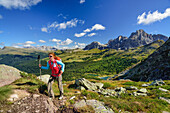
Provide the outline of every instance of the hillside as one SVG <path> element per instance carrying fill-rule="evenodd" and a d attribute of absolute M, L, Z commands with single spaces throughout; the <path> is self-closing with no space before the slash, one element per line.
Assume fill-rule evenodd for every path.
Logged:
<path fill-rule="evenodd" d="M 89 112 L 89 113 L 105 111 L 111 111 L 108 113 L 119 112 L 121 111 L 124 112 L 169 112 L 169 99 L 170 81 L 168 80 L 161 82 L 160 86 L 152 86 L 144 87 L 143 84 L 151 84 L 153 81 L 147 82 L 137 82 L 126 80 L 122 80 L 110 81 L 90 79 L 86 79 L 87 83 L 91 86 L 87 88 L 93 88 L 96 84 L 102 85 L 99 89 L 95 91 L 87 89 L 81 90 L 76 86 L 79 83 L 75 81 L 84 82 L 79 80 L 86 80 L 82 78 L 80 79 L 76 79 L 72 81 L 63 81 L 64 85 L 64 96 L 63 100 L 58 100 L 59 90 L 57 86 L 57 82 L 54 82 L 53 86 L 55 97 L 54 99 L 49 99 L 47 91 L 47 85 L 39 80 L 38 80 L 36 76 L 32 74 L 28 74 L 24 72 L 21 72 L 21 78 L 6 86 L 0 87 L 0 111 L 5 113 L 10 112 L 14 113 L 19 112 L 31 112 L 36 113 L 34 112 L 59 113 L 76 113 L 74 112 L 83 113 Z"/>
<path fill-rule="evenodd" d="M 147 81 L 159 79 L 169 80 L 170 78 L 170 52 L 170 39 L 167 40 L 169 41 L 167 41 L 152 54 L 146 59 L 142 62 L 130 70 L 129 73 L 126 74 L 122 77 L 124 78 L 133 80 L 138 81 Z"/>
<path fill-rule="evenodd" d="M 96 74 L 100 76 L 104 76 L 108 75 L 112 76 L 128 68 L 146 58 L 160 46 L 165 42 L 162 41 L 157 41 L 147 45 L 127 50 L 116 50 L 112 49 L 108 50 L 109 49 L 101 50 L 98 49 L 86 50 L 77 49 L 73 50 L 66 50 L 62 52 L 60 51 L 56 51 L 57 54 L 62 60 L 66 65 L 65 71 L 63 75 L 64 77 L 65 75 L 64 80 L 72 80 L 75 78 L 79 78 L 84 77 L 88 78 L 90 74 Z M 37 57 L 40 53 L 42 61 L 42 65 L 46 65 L 46 63 L 48 59 L 48 52 L 31 50 L 29 49 L 25 49 L 7 48 L 2 50 L 0 50 L 3 54 L 0 55 L 0 64 L 4 64 L 16 67 L 17 68 L 22 71 L 28 72 L 29 73 L 33 73 L 37 75 L 39 75 L 39 71 Z M 42 70 L 43 75 L 44 74 L 48 73 L 49 74 L 51 73 L 50 70 Z M 13 52 L 17 53 L 19 54 L 13 54 L 15 53 Z M 5 50 L 7 54 L 5 54 Z M 11 50 L 11 55 L 10 53 Z"/>

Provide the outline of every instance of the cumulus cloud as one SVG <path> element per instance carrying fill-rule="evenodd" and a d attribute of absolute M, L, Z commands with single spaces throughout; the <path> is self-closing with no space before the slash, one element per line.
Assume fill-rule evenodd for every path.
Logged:
<path fill-rule="evenodd" d="M 2 17 L 4 16 L 0 15 L 0 19 L 4 18 Z"/>
<path fill-rule="evenodd" d="M 16 43 L 11 46 L 18 48 L 29 47 L 33 46 L 31 45 L 33 44 L 37 44 L 35 42 L 31 41 L 27 41 L 24 43 Z"/>
<path fill-rule="evenodd" d="M 77 37 L 81 37 L 85 35 L 87 33 L 81 33 L 79 34 L 75 33 L 76 38 Z"/>
<path fill-rule="evenodd" d="M 94 24 L 96 25 L 92 26 L 91 32 L 93 30 L 105 30 L 105 27 L 103 25 L 99 24 Z"/>
<path fill-rule="evenodd" d="M 72 43 L 73 41 L 71 39 L 67 38 L 65 41 L 61 42 L 60 46 L 61 45 L 68 45 Z"/>
<path fill-rule="evenodd" d="M 82 32 L 91 32 L 91 31 L 88 27 L 87 29 Z"/>
<path fill-rule="evenodd" d="M 91 37 L 97 34 L 95 33 L 91 33 L 87 35 L 90 37 Z"/>
<path fill-rule="evenodd" d="M 47 41 L 41 40 L 38 41 L 41 43 L 45 43 Z"/>
<path fill-rule="evenodd" d="M 26 41 L 25 44 L 35 44 L 35 42 L 31 41 Z"/>
<path fill-rule="evenodd" d="M 85 1 L 86 0 L 80 0 L 80 4 L 83 4 Z"/>
<path fill-rule="evenodd" d="M 158 10 L 152 13 L 150 12 L 149 11 L 147 15 L 145 11 L 141 16 L 140 14 L 137 18 L 138 21 L 137 24 L 142 24 L 146 25 L 157 21 L 160 21 L 170 16 L 170 8 L 167 8 L 164 13 L 162 13 L 158 12 Z"/>
<path fill-rule="evenodd" d="M 53 39 L 49 41 L 56 42 L 57 42 L 57 43 L 62 41 L 57 39 Z"/>
<path fill-rule="evenodd" d="M 79 20 L 76 18 L 75 18 L 71 20 L 66 22 L 58 23 L 56 21 L 46 27 L 42 27 L 41 30 L 41 31 L 46 32 L 50 32 L 52 30 L 58 29 L 58 31 L 63 29 L 75 27 L 78 25 L 76 24 L 82 24 L 80 25 L 84 24 L 85 21 L 81 20 Z"/>
<path fill-rule="evenodd" d="M 13 9 L 11 8 L 17 9 L 21 9 L 21 10 L 25 9 L 29 9 L 31 6 L 36 5 L 43 0 L 0 0 L 0 5 L 8 9 Z"/>
<path fill-rule="evenodd" d="M 92 33 L 88 34 L 90 32 L 96 30 L 96 31 L 99 30 L 105 30 L 105 27 L 102 25 L 100 24 L 96 24 L 90 28 L 85 29 L 83 32 L 78 34 L 79 33 L 75 33 L 76 38 L 77 37 L 81 37 L 86 35 L 86 33 L 88 37 L 92 37 L 92 36 L 96 35 L 96 33 Z"/>
<path fill-rule="evenodd" d="M 45 27 L 44 27 L 40 29 L 42 30 L 40 31 L 44 32 L 48 32 L 47 28 Z"/>

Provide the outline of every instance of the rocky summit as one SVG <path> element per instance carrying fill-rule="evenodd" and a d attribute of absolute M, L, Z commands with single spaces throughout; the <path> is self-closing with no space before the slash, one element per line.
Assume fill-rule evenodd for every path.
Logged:
<path fill-rule="evenodd" d="M 121 36 L 120 36 L 117 38 L 113 40 L 109 40 L 108 45 L 109 48 L 116 49 L 121 49 L 123 50 L 132 48 L 141 46 L 152 43 L 153 42 L 157 40 L 162 40 L 167 41 L 168 39 L 169 38 L 165 36 L 160 34 L 154 35 L 146 33 L 144 30 L 140 29 L 141 30 L 137 30 L 136 32 L 131 33 L 130 37 L 129 38 Z"/>
<path fill-rule="evenodd" d="M 117 38 L 109 40 L 107 44 L 103 45 L 102 45 L 98 42 L 93 42 L 85 47 L 84 50 L 89 50 L 94 48 L 103 49 L 109 48 L 113 49 L 117 49 L 117 50 L 119 49 L 124 50 L 137 47 L 149 44 L 155 41 L 160 40 L 167 41 L 168 39 L 168 37 L 161 34 L 154 34 L 154 35 L 146 33 L 143 29 L 140 29 L 135 32 L 131 33 L 132 34 L 128 37 L 124 36 L 118 36 Z"/>
<path fill-rule="evenodd" d="M 142 62 L 133 68 L 127 73 L 124 76 L 125 79 L 129 79 L 137 81 L 147 81 L 161 79 L 165 80 L 169 80 L 170 78 L 169 74 L 170 72 L 170 43 L 170 39 L 168 39 L 165 43 L 152 54 L 146 59 Z"/>
<path fill-rule="evenodd" d="M 88 50 L 96 48 L 101 49 L 101 50 L 106 48 L 107 46 L 108 45 L 99 44 L 101 43 L 95 41 L 85 47 L 84 50 Z"/>

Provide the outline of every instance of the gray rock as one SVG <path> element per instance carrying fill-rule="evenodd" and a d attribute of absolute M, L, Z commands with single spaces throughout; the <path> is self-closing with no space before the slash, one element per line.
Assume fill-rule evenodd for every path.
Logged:
<path fill-rule="evenodd" d="M 147 96 L 147 94 L 145 93 L 141 93 L 133 92 L 132 94 L 135 96 Z"/>
<path fill-rule="evenodd" d="M 85 101 L 86 100 L 82 100 L 80 101 L 75 103 L 74 106 L 76 108 L 78 108 L 83 107 L 87 105 Z"/>
<path fill-rule="evenodd" d="M 159 97 L 159 99 L 163 100 L 169 103 L 170 105 L 170 99 L 165 98 L 163 97 Z"/>
<path fill-rule="evenodd" d="M 79 80 L 78 78 L 79 84 L 80 85 L 84 87 L 89 90 L 93 91 L 97 90 L 97 86 L 93 83 L 89 81 L 84 78 L 80 78 Z"/>
<path fill-rule="evenodd" d="M 146 88 L 142 88 L 136 92 L 143 93 L 147 93 L 147 92 Z"/>
<path fill-rule="evenodd" d="M 138 88 L 134 86 L 129 86 L 131 87 L 126 87 L 126 90 L 138 90 Z"/>
<path fill-rule="evenodd" d="M 142 87 L 148 87 L 150 85 L 148 84 L 142 84 Z"/>
<path fill-rule="evenodd" d="M 33 94 L 33 98 L 36 98 L 41 96 L 37 94 Z"/>
<path fill-rule="evenodd" d="M 165 85 L 165 82 L 161 79 L 157 80 L 156 80 L 151 83 L 150 86 L 155 85 L 156 86 L 160 86 Z"/>
<path fill-rule="evenodd" d="M 102 83 L 95 83 L 95 84 L 99 90 L 100 89 L 102 88 L 104 84 Z"/>
<path fill-rule="evenodd" d="M 126 89 L 122 87 L 118 87 L 114 90 L 117 92 L 121 93 L 125 93 L 126 91 Z"/>
<path fill-rule="evenodd" d="M 11 66 L 4 65 L 0 65 L 0 87 L 5 86 L 3 85 L 7 85 L 11 83 L 20 78 L 21 78 L 20 73 L 21 72 L 17 69 Z"/>
<path fill-rule="evenodd" d="M 47 74 L 45 75 L 41 75 L 41 78 L 39 75 L 37 78 L 42 81 L 46 83 L 48 83 L 50 77 L 51 76 Z"/>
<path fill-rule="evenodd" d="M 79 86 L 79 87 L 76 88 L 80 90 L 82 90 L 80 91 L 86 90 L 83 86 Z"/>
<path fill-rule="evenodd" d="M 96 100 L 88 100 L 86 101 L 87 105 L 92 106 L 96 113 L 105 113 L 103 112 L 108 113 L 114 113 L 112 109 L 108 107 L 106 108 L 104 105 L 104 103 Z"/>
<path fill-rule="evenodd" d="M 75 98 L 77 96 L 73 96 L 68 100 L 71 100 Z"/>
<path fill-rule="evenodd" d="M 158 89 L 165 92 L 169 92 L 169 90 L 161 88 Z"/>

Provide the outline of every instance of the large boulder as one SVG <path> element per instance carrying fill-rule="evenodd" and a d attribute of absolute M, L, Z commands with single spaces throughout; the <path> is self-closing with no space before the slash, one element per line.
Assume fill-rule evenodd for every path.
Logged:
<path fill-rule="evenodd" d="M 13 67 L 5 65 L 0 65 L 0 87 L 6 85 L 7 85 L 20 78 L 21 78 L 20 73 L 21 72 L 17 69 Z"/>
<path fill-rule="evenodd" d="M 84 78 L 79 78 L 81 79 L 75 80 L 75 84 L 78 86 L 82 86 L 88 90 L 94 91 L 97 90 L 97 86 L 93 83 L 89 81 Z"/>
<path fill-rule="evenodd" d="M 46 83 L 48 83 L 50 76 L 51 75 L 45 74 L 47 75 L 42 75 L 37 77 L 38 79 Z"/>

